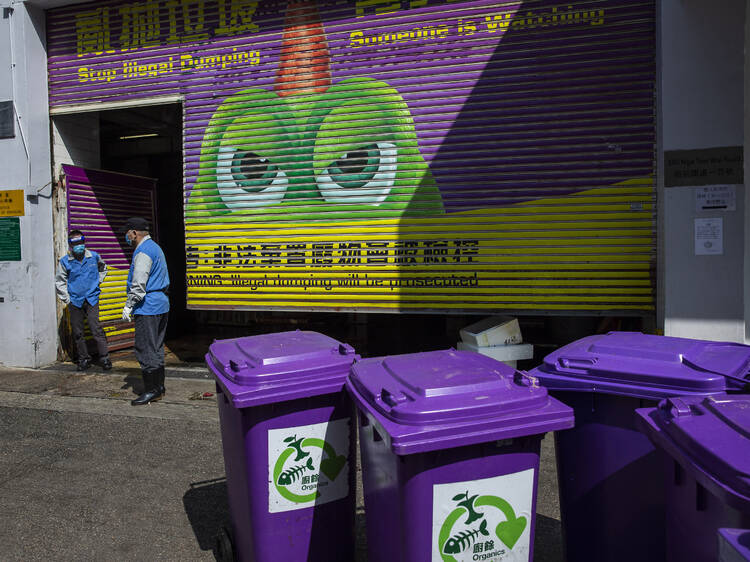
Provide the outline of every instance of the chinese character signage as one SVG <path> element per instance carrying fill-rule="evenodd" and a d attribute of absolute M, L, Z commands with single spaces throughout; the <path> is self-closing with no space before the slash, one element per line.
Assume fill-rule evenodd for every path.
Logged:
<path fill-rule="evenodd" d="M 283 308 L 401 310 L 653 311 L 654 219 L 654 148 L 655 4 L 605 0 L 575 3 L 424 0 L 290 1 L 156 0 L 135 2 L 103 2 L 48 12 L 51 106 L 180 94 L 184 99 L 184 175 L 188 306 L 195 308 Z"/>
<path fill-rule="evenodd" d="M 713 185 L 711 186 L 703 186 L 695 187 L 695 212 L 714 211 L 736 211 L 736 189 L 734 185 Z"/>
<path fill-rule="evenodd" d="M 21 259 L 20 219 L 15 217 L 8 218 L 0 218 L 0 262 L 5 261 L 20 261 Z"/>
<path fill-rule="evenodd" d="M 0 190 L 0 217 L 24 216 L 24 190 Z"/>
<path fill-rule="evenodd" d="M 665 165 L 665 187 L 698 186 L 721 184 L 740 184 L 744 183 L 743 147 L 727 147 L 691 150 L 664 151 Z"/>
<path fill-rule="evenodd" d="M 101 6 L 82 10 L 74 15 L 77 56 L 115 54 L 138 49 L 180 44 L 237 35 L 249 31 L 256 32 L 259 28 L 253 21 L 258 0 L 219 0 L 212 2 L 208 0 L 146 0 Z"/>

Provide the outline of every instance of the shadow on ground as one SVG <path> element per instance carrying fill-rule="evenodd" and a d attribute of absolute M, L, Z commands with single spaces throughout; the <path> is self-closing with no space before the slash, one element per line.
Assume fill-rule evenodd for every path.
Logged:
<path fill-rule="evenodd" d="M 366 518 L 364 508 L 359 505 L 356 510 L 355 521 L 355 562 L 367 562 L 367 547 L 366 524 Z"/>
<path fill-rule="evenodd" d="M 541 562 L 563 562 L 563 556 L 561 523 L 559 520 L 546 516 L 537 513 L 536 518 L 534 548 L 534 560 Z"/>
<path fill-rule="evenodd" d="M 219 478 L 202 482 L 193 482 L 183 497 L 183 502 L 188 518 L 201 550 L 208 551 L 213 551 L 216 537 L 222 527 L 230 528 L 230 522 L 226 478 Z"/>
<path fill-rule="evenodd" d="M 140 395 L 144 390 L 143 380 L 140 375 L 130 374 L 124 378 L 124 383 L 121 389 L 126 390 L 130 389 L 134 395 Z"/>

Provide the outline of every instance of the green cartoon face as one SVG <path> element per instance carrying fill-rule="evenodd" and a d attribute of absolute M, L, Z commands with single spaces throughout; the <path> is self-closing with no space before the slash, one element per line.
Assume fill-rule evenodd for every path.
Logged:
<path fill-rule="evenodd" d="M 323 212 L 329 219 L 374 218 L 407 215 L 430 215 L 444 212 L 440 195 L 431 173 L 419 151 L 414 124 L 407 105 L 399 93 L 386 83 L 368 78 L 354 78 L 337 83 L 321 94 L 279 97 L 276 93 L 261 89 L 247 89 L 225 100 L 210 120 L 201 148 L 199 175 L 186 206 L 187 220 L 208 215 L 220 220 L 271 219 L 283 214 L 295 220 L 320 219 Z"/>

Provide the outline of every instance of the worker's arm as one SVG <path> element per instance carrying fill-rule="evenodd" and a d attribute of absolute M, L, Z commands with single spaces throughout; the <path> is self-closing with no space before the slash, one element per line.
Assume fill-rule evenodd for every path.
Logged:
<path fill-rule="evenodd" d="M 57 296 L 64 304 L 68 304 L 70 301 L 67 285 L 68 281 L 68 270 L 63 265 L 61 260 L 58 264 L 55 280 L 55 287 Z"/>
<path fill-rule="evenodd" d="M 146 287 L 152 265 L 152 260 L 145 252 L 141 252 L 135 255 L 133 262 L 133 273 L 131 278 L 130 289 L 127 296 L 126 307 L 131 309 L 146 297 Z"/>

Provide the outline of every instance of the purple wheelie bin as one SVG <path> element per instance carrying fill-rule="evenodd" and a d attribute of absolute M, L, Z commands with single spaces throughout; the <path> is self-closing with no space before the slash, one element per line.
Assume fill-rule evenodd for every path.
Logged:
<path fill-rule="evenodd" d="M 347 386 L 358 407 L 362 473 L 366 512 L 369 562 L 394 562 L 532 560 L 540 443 L 545 432 L 573 426 L 572 410 L 554 399 L 530 377 L 488 357 L 465 351 L 446 350 L 361 360 L 353 365 Z"/>
<path fill-rule="evenodd" d="M 351 562 L 354 558 L 355 476 L 353 404 L 343 387 L 355 354 L 351 347 L 317 332 L 293 331 L 217 341 L 210 346 L 206 361 L 216 380 L 232 533 L 219 535 L 217 546 L 221 558 L 257 562 L 300 561 L 327 562 Z"/>
<path fill-rule="evenodd" d="M 665 558 L 665 493 L 662 480 L 656 476 L 662 469 L 663 456 L 636 426 L 635 408 L 656 406 L 661 399 L 679 395 L 706 396 L 744 387 L 742 379 L 750 363 L 750 347 L 731 343 L 711 342 L 628 332 L 612 332 L 584 338 L 563 347 L 545 357 L 543 364 L 529 372 L 557 398 L 575 410 L 575 429 L 555 433 L 555 438 L 564 548 L 567 561 L 628 562 L 663 562 Z"/>
<path fill-rule="evenodd" d="M 750 529 L 743 529 L 723 528 L 719 530 L 719 551 L 718 562 L 750 562 Z"/>
<path fill-rule="evenodd" d="M 721 527 L 750 527 L 750 395 L 726 394 L 702 398 L 693 396 L 672 398 L 660 402 L 657 408 L 637 409 L 639 426 L 658 447 L 667 453 L 668 458 L 660 475 L 663 479 L 666 491 L 666 560 L 670 562 L 715 562 L 717 558 L 717 533 Z"/>

